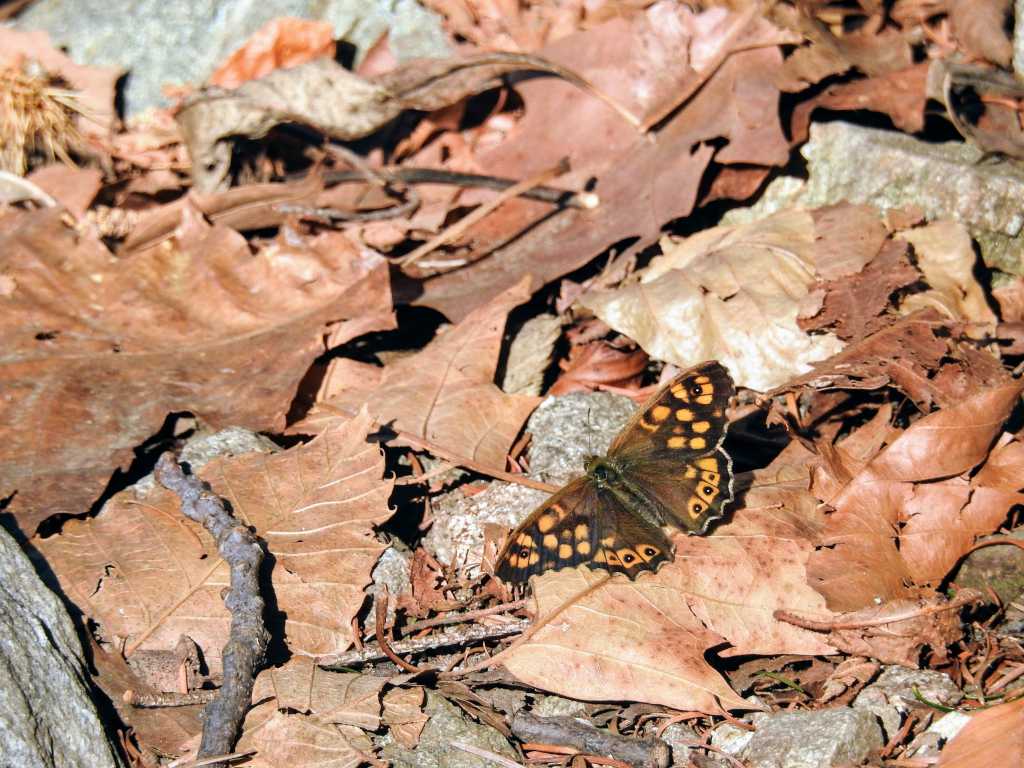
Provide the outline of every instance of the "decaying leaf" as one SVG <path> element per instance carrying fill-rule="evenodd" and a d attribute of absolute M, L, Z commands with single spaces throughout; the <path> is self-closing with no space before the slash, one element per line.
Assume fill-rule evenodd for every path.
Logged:
<path fill-rule="evenodd" d="M 333 418 L 330 414 L 338 411 L 353 412 L 365 403 L 377 421 L 469 458 L 499 469 L 504 467 L 506 454 L 526 418 L 539 401 L 536 397 L 522 395 L 506 395 L 493 382 L 508 312 L 530 296 L 528 277 L 489 303 L 479 308 L 459 324 L 446 330 L 418 354 L 398 360 L 385 368 L 378 381 L 366 376 L 358 382 L 348 378 L 343 389 L 326 398 L 324 407 L 292 429 L 297 432 L 315 431 Z"/>
<path fill-rule="evenodd" d="M 430 717 L 423 710 L 425 697 L 424 689 L 419 685 L 388 690 L 383 699 L 384 711 L 383 719 L 393 737 L 399 744 L 408 749 L 414 749 L 419 740 L 419 736 Z"/>
<path fill-rule="evenodd" d="M 383 457 L 378 446 L 365 442 L 370 422 L 365 413 L 350 421 L 339 420 L 308 444 L 273 455 L 253 454 L 211 461 L 199 475 L 227 500 L 241 522 L 254 526 L 276 560 L 272 575 L 277 607 L 286 616 L 285 631 L 293 653 L 316 655 L 341 652 L 351 643 L 351 618 L 360 610 L 372 567 L 385 547 L 372 535 L 372 527 L 392 515 L 387 503 L 393 482 L 383 479 Z M 124 638 L 130 651 L 139 648 L 173 648 L 181 634 L 188 634 L 198 643 L 211 670 L 219 668 L 221 648 L 227 640 L 229 616 L 220 594 L 228 585 L 228 572 L 206 532 L 181 516 L 175 497 L 158 488 L 137 500 L 129 490 L 117 495 L 95 519 L 69 521 L 59 535 L 37 541 L 37 548 L 47 557 L 65 593 L 95 622 L 106 639 Z"/>
<path fill-rule="evenodd" d="M 616 330 L 636 340 L 651 355 L 685 368 L 707 359 L 717 359 L 727 365 L 738 385 L 765 391 L 809 369 L 810 364 L 836 354 L 844 345 L 833 334 L 808 335 L 797 323 L 797 315 L 816 280 L 818 253 L 834 253 L 839 245 L 827 242 L 832 228 L 817 232 L 812 214 L 802 211 L 786 211 L 753 223 L 734 227 L 720 226 L 699 233 L 681 242 L 667 238 L 661 243 L 664 255 L 653 260 L 637 281 L 612 292 L 588 294 L 580 301 Z M 860 268 L 874 256 L 873 241 L 864 240 L 865 248 L 856 254 Z M 877 218 L 877 214 L 850 207 L 850 214 Z"/>
<path fill-rule="evenodd" d="M 356 247 L 343 233 L 325 233 L 312 239 L 286 234 L 254 254 L 239 233 L 187 216 L 173 242 L 143 258 L 117 261 L 99 240 L 79 235 L 60 221 L 60 211 L 12 212 L 0 220 L 1 261 L 14 287 L 0 295 L 0 334 L 4 340 L 0 366 L 5 415 L 0 428 L 0 495 L 14 497 L 7 510 L 29 534 L 50 514 L 83 514 L 103 490 L 115 469 L 131 462 L 133 448 L 158 431 L 169 413 L 189 411 L 213 426 L 239 425 L 258 430 L 280 430 L 298 384 L 310 362 L 324 350 L 324 334 L 334 330 L 334 343 L 392 323 L 387 265 L 381 257 Z"/>
<path fill-rule="evenodd" d="M 959 734 L 948 743 L 940 755 L 938 763 L 939 768 L 976 768 L 980 766 L 1021 764 L 1024 760 L 1024 697 L 996 706 L 972 714 L 971 719 Z"/>
<path fill-rule="evenodd" d="M 257 752 L 249 764 L 258 768 L 279 768 L 285 765 L 296 768 L 355 768 L 366 764 L 368 754 L 373 748 L 371 740 L 358 728 L 325 723 L 303 715 L 276 711 L 258 728 L 247 729 L 235 750 L 243 752 L 250 751 Z"/>
<path fill-rule="evenodd" d="M 279 68 L 290 68 L 319 57 L 333 58 L 336 54 L 333 25 L 326 21 L 286 17 L 279 17 L 266 23 L 212 73 L 208 81 L 210 85 L 226 88 L 235 88 L 248 81 L 262 77 Z"/>
<path fill-rule="evenodd" d="M 253 702 L 268 697 L 275 697 L 277 708 L 310 714 L 319 722 L 357 726 L 366 730 L 376 730 L 380 727 L 382 707 L 382 689 L 387 683 L 387 678 L 365 674 L 332 672 L 321 669 L 311 657 L 297 656 L 281 667 L 267 670 L 258 675 L 253 693 Z"/>

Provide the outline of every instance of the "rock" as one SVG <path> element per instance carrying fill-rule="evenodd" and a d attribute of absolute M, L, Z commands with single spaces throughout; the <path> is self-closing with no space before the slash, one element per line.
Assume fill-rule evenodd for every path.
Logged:
<path fill-rule="evenodd" d="M 526 428 L 533 436 L 527 452 L 531 477 L 555 484 L 562 484 L 583 473 L 585 458 L 590 454 L 603 453 L 637 407 L 629 398 L 607 393 L 574 393 L 545 399 L 532 415 Z M 482 562 L 483 525 L 490 523 L 512 528 L 547 497 L 547 493 L 512 484 L 495 482 L 481 492 L 467 498 L 459 488 L 442 496 L 433 503 L 434 522 L 424 541 L 425 548 L 440 561 L 463 566 Z"/>
<path fill-rule="evenodd" d="M 660 737 L 670 746 L 673 766 L 691 766 L 693 756 L 701 753 L 703 751 L 694 749 L 690 744 L 700 742 L 701 738 L 694 728 L 685 723 L 673 723 L 664 729 Z M 720 756 L 712 754 L 717 758 Z"/>
<path fill-rule="evenodd" d="M 1012 274 L 1024 274 L 1024 243 L 1020 236 L 1024 220 L 1018 201 L 1024 196 L 1024 170 L 1011 161 L 980 162 L 980 150 L 962 142 L 929 143 L 899 132 L 867 128 L 840 121 L 812 123 L 809 140 L 800 152 L 808 162 L 808 178 L 806 183 L 788 176 L 773 180 L 755 206 L 732 211 L 723 218 L 723 223 L 736 224 L 761 218 L 788 206 L 813 208 L 843 201 L 874 204 L 882 210 L 912 206 L 921 209 L 929 219 L 952 218 L 964 222 L 979 245 L 986 264 Z"/>
<path fill-rule="evenodd" d="M 6 766 L 77 768 L 110 768 L 123 765 L 116 751 L 104 736 L 105 730 L 93 703 L 87 680 L 86 661 L 72 622 L 60 600 L 38 578 L 28 558 L 5 530 L 0 529 L 0 742 L 3 746 L 2 764 Z"/>
<path fill-rule="evenodd" d="M 955 706 L 963 697 L 962 693 L 947 675 L 929 670 L 916 670 L 898 666 L 886 667 L 876 680 L 861 691 L 852 703 L 852 707 L 870 712 L 881 721 L 886 738 L 891 738 L 899 730 L 905 714 L 912 708 L 924 706 L 914 695 L 915 686 L 924 699 L 947 706 Z"/>
<path fill-rule="evenodd" d="M 364 53 L 385 31 L 389 31 L 389 45 L 399 60 L 449 54 L 439 17 L 412 0 L 276 0 L 272 4 L 255 0 L 81 0 L 71 5 L 64 0 L 37 0 L 18 16 L 16 27 L 23 29 L 45 29 L 56 44 L 67 48 L 71 57 L 81 64 L 122 67 L 130 72 L 125 91 L 125 111 L 130 115 L 150 107 L 167 104 L 162 92 L 163 84 L 201 84 L 223 60 L 269 20 L 285 15 L 332 22 L 336 34 Z"/>
<path fill-rule="evenodd" d="M 393 742 L 385 744 L 382 750 L 383 757 L 391 762 L 393 768 L 479 768 L 484 762 L 480 757 L 457 748 L 453 744 L 458 743 L 474 746 L 516 760 L 517 755 L 506 739 L 491 727 L 469 720 L 460 709 L 435 692 L 428 690 L 425 711 L 430 717 L 421 734 L 417 746 L 413 749 L 406 749 Z"/>
<path fill-rule="evenodd" d="M 740 757 L 752 768 L 827 768 L 860 764 L 870 753 L 883 745 L 882 731 L 874 716 L 864 709 L 835 708 L 802 712 L 782 712 L 756 717 L 757 729 Z"/>
<path fill-rule="evenodd" d="M 969 553 L 951 576 L 960 588 L 977 589 L 983 593 L 989 588 L 993 589 L 1004 604 L 1013 604 L 1024 592 L 1024 549 L 1012 544 L 995 546 L 986 546 Z M 1018 531 L 1007 534 L 1011 538 L 1024 541 L 1024 532 Z M 1002 534 L 996 538 L 1004 538 Z"/>
<path fill-rule="evenodd" d="M 957 735 L 967 724 L 971 718 L 970 714 L 954 711 L 946 714 L 931 725 L 925 732 L 918 735 L 904 753 L 905 758 L 933 758 L 938 755 L 942 747 Z"/>
<path fill-rule="evenodd" d="M 530 710 L 531 714 L 540 717 L 571 716 L 586 717 L 586 707 L 582 702 L 554 695 L 542 695 L 537 698 L 536 704 Z"/>
<path fill-rule="evenodd" d="M 711 744 L 729 755 L 739 755 L 745 750 L 753 737 L 754 732 L 728 723 L 724 723 L 713 730 L 711 737 Z"/>

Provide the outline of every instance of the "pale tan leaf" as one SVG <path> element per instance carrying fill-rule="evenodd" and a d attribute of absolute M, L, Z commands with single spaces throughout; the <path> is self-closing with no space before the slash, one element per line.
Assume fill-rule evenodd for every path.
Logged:
<path fill-rule="evenodd" d="M 778 385 L 842 349 L 843 343 L 831 333 L 809 335 L 797 325 L 797 316 L 818 276 L 818 255 L 834 254 L 838 249 L 827 240 L 829 232 L 841 232 L 843 228 L 831 227 L 824 233 L 817 232 L 813 215 L 803 211 L 786 211 L 757 222 L 734 227 L 722 226 L 706 230 L 680 242 L 667 237 L 662 243 L 664 255 L 655 259 L 636 282 L 612 292 L 587 294 L 581 302 L 612 327 L 636 340 L 650 355 L 685 368 L 707 359 L 718 359 L 728 367 L 739 385 L 764 390 Z M 860 255 L 862 265 L 875 254 L 866 252 Z"/>
<path fill-rule="evenodd" d="M 455 453 L 499 469 L 504 467 L 507 452 L 526 418 L 539 401 L 537 397 L 505 394 L 493 382 L 508 312 L 530 297 L 530 281 L 527 277 L 489 303 L 478 308 L 460 323 L 446 330 L 419 353 L 399 360 L 386 367 L 379 383 L 367 378 L 360 384 L 348 379 L 349 385 L 327 400 L 328 410 L 317 413 L 293 428 L 299 432 L 314 431 L 330 421 L 338 410 L 353 412 L 365 402 L 377 422 L 409 433 Z"/>
<path fill-rule="evenodd" d="M 955 319 L 994 323 L 996 318 L 988 304 L 982 287 L 974 276 L 974 268 L 977 260 L 970 235 L 962 223 L 952 220 L 939 220 L 923 227 L 902 232 L 898 236 L 913 245 L 918 264 L 931 290 L 912 294 L 903 301 L 900 308 L 905 314 L 924 307 L 934 307 Z"/>
<path fill-rule="evenodd" d="M 253 700 L 258 701 L 266 697 L 275 697 L 278 709 L 288 709 L 313 715 L 319 722 L 352 725 L 368 730 L 376 730 L 380 727 L 382 706 L 381 691 L 387 682 L 387 678 L 365 674 L 332 672 L 319 668 L 311 657 L 295 656 L 281 667 L 265 670 L 258 675 L 254 688 Z"/>
<path fill-rule="evenodd" d="M 973 714 L 969 722 L 946 746 L 940 755 L 938 764 L 939 768 L 985 768 L 998 765 L 1021 765 L 1024 761 L 1024 698 L 1019 698 L 1011 702 L 992 707 Z"/>
<path fill-rule="evenodd" d="M 386 693 L 383 700 L 384 708 L 383 719 L 394 739 L 405 748 L 412 749 L 416 746 L 429 717 L 423 710 L 425 698 L 424 689 L 419 685 L 402 688 L 394 688 Z"/>
<path fill-rule="evenodd" d="M 347 732 L 344 727 L 318 721 L 314 718 L 299 714 L 287 714 L 277 710 L 266 722 L 242 739 L 236 749 L 240 751 L 255 749 L 257 753 L 250 764 L 259 768 L 347 768 L 355 768 L 366 763 L 366 753 L 353 743 L 353 736 L 362 736 L 361 732 Z"/>

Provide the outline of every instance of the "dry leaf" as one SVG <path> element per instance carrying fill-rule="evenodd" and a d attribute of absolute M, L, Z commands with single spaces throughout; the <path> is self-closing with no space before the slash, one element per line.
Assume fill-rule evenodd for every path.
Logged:
<path fill-rule="evenodd" d="M 237 425 L 256 430 L 280 430 L 299 382 L 312 360 L 324 350 L 324 334 L 333 329 L 337 338 L 392 324 L 387 264 L 376 254 L 356 248 L 343 233 L 325 233 L 309 240 L 288 232 L 254 254 L 240 234 L 222 227 L 209 227 L 198 216 L 188 216 L 174 241 L 144 258 L 117 261 L 99 241 L 78 234 L 61 223 L 59 210 L 10 213 L 0 221 L 0 260 L 15 289 L 0 295 L 0 331 L 5 343 L 0 363 L 0 386 L 6 394 L 0 439 L 0 496 L 15 495 L 7 509 L 28 534 L 49 514 L 83 514 L 106 487 L 114 470 L 134 459 L 132 449 L 158 431 L 169 413 L 189 411 L 213 426 Z"/>
<path fill-rule="evenodd" d="M 952 318 L 993 324 L 996 319 L 986 300 L 985 292 L 974 276 L 974 270 L 977 259 L 970 234 L 962 223 L 947 219 L 933 222 L 923 227 L 899 233 L 898 237 L 913 245 L 917 263 L 931 290 L 910 295 L 901 303 L 900 310 L 906 313 L 925 307 L 935 307 Z"/>
<path fill-rule="evenodd" d="M 253 701 L 274 697 L 278 709 L 295 711 L 313 715 L 319 722 L 357 726 L 366 730 L 376 730 L 380 727 L 382 707 L 381 697 L 383 688 L 387 683 L 387 678 L 365 674 L 330 672 L 318 667 L 315 660 L 309 657 L 297 656 L 281 667 L 265 670 L 259 674 L 254 686 Z"/>
<path fill-rule="evenodd" d="M 1024 698 L 1018 698 L 1011 702 L 997 705 L 972 714 L 970 721 L 944 748 L 939 757 L 938 768 L 984 768 L 997 765 L 1021 765 L 1024 761 Z"/>
<path fill-rule="evenodd" d="M 370 530 L 392 514 L 387 504 L 393 482 L 383 479 L 383 457 L 379 448 L 366 442 L 370 421 L 365 413 L 349 422 L 338 420 L 312 442 L 274 455 L 251 454 L 209 462 L 200 474 L 215 492 L 228 500 L 237 519 L 254 527 L 276 560 L 272 576 L 277 607 L 285 616 L 285 630 L 292 653 L 320 655 L 345 651 L 352 640 L 351 618 L 360 610 L 372 568 L 384 547 Z M 61 534 L 36 541 L 70 599 L 97 624 L 105 639 L 124 638 L 130 650 L 172 648 L 185 632 L 199 644 L 210 669 L 219 669 L 221 648 L 227 640 L 229 616 L 220 593 L 229 586 L 227 569 L 204 530 L 182 517 L 176 499 L 159 488 L 138 500 L 128 490 L 114 497 L 94 519 L 68 521 Z"/>
<path fill-rule="evenodd" d="M 570 348 L 568 360 L 559 364 L 563 372 L 548 391 L 548 395 L 561 395 L 576 391 L 591 391 L 597 389 L 603 384 L 621 388 L 632 388 L 640 385 L 640 378 L 648 363 L 648 356 L 641 350 L 627 350 L 617 349 L 603 340 Z"/>
<path fill-rule="evenodd" d="M 1007 31 L 1011 28 L 1013 12 L 1009 0 L 951 0 L 948 12 L 951 32 L 967 53 L 974 57 L 983 58 L 1005 69 L 1009 69 L 1013 55 L 1013 44 Z"/>
<path fill-rule="evenodd" d="M 949 516 L 958 516 L 972 493 L 968 482 L 958 477 L 984 461 L 1003 423 L 1019 399 L 1021 383 L 1013 382 L 981 391 L 959 405 L 940 410 L 918 420 L 862 468 L 846 486 L 828 500 L 836 510 L 828 518 L 819 547 L 808 561 L 812 585 L 826 597 L 832 610 L 857 611 L 878 601 L 886 602 L 914 596 L 913 583 L 933 582 L 946 574 L 937 575 L 931 550 L 942 537 L 922 536 L 932 522 L 946 517 L 945 524 L 953 528 L 970 527 L 971 519 L 951 521 Z M 905 535 L 914 535 L 910 559 L 898 544 Z M 1005 494 L 1005 483 L 999 480 L 1004 473 L 993 470 L 991 476 L 997 489 Z M 975 520 L 993 517 L 990 509 L 970 515 Z M 965 551 L 953 557 L 948 552 L 943 557 L 950 568 Z M 917 515 L 925 516 L 907 532 L 904 526 Z M 1018 455 L 999 456 L 999 462 L 1018 459 Z M 950 546 L 952 540 L 946 538 L 940 547 Z"/>
<path fill-rule="evenodd" d="M 343 389 L 325 402 L 329 409 L 318 412 L 292 428 L 298 433 L 316 431 L 333 418 L 330 414 L 339 410 L 353 412 L 365 402 L 378 422 L 423 439 L 457 454 L 499 469 L 504 468 L 506 455 L 526 418 L 538 402 L 538 398 L 522 395 L 506 395 L 493 382 L 508 312 L 530 297 L 530 280 L 528 276 L 488 304 L 480 307 L 458 325 L 447 329 L 419 353 L 396 361 L 385 368 L 379 381 L 364 378 L 360 386 Z"/>
<path fill-rule="evenodd" d="M 243 752 L 255 750 L 257 755 L 247 764 L 257 768 L 355 768 L 366 764 L 367 756 L 366 750 L 372 749 L 372 743 L 359 729 L 320 722 L 307 716 L 276 711 L 258 728 L 250 728 L 247 717 L 246 731 L 236 747 L 236 751 Z"/>
<path fill-rule="evenodd" d="M 411 750 L 416 747 L 421 733 L 430 717 L 423 712 L 425 697 L 424 689 L 420 686 L 390 689 L 383 698 L 384 710 L 383 720 L 393 738 L 402 746 Z"/>
<path fill-rule="evenodd" d="M 239 48 L 232 53 L 213 73 L 208 80 L 209 84 L 226 88 L 235 88 L 248 81 L 262 77 L 277 69 L 293 67 L 320 57 L 335 58 L 335 46 L 333 26 L 330 22 L 289 17 L 280 17 L 269 21 L 258 30 Z"/>
<path fill-rule="evenodd" d="M 811 363 L 827 358 L 842 349 L 842 341 L 830 334 L 809 335 L 798 327 L 797 316 L 817 277 L 817 259 L 836 252 L 838 246 L 829 236 L 844 229 L 826 226 L 819 234 L 812 214 L 802 211 L 786 211 L 748 225 L 715 227 L 678 242 L 667 237 L 662 243 L 664 255 L 653 260 L 638 281 L 612 292 L 587 294 L 581 302 L 616 330 L 636 340 L 651 356 L 686 368 L 709 358 L 723 361 L 739 385 L 764 391 L 808 370 Z M 864 250 L 850 249 L 862 267 L 875 253 L 873 240 L 867 239 L 860 244 Z M 849 215 L 878 216 L 850 206 Z M 824 260 L 832 265 L 835 257 Z"/>

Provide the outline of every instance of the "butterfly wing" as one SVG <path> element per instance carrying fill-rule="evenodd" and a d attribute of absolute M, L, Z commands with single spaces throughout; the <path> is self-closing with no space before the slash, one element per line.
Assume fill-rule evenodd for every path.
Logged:
<path fill-rule="evenodd" d="M 583 565 L 608 571 L 625 573 L 632 578 L 642 571 L 655 569 L 670 556 L 671 546 L 663 531 L 632 514 L 609 492 L 599 490 L 589 477 L 585 476 L 571 482 L 536 508 L 509 537 L 497 558 L 496 575 L 518 593 L 525 588 L 530 576 L 548 571 Z"/>
<path fill-rule="evenodd" d="M 721 516 L 725 504 L 732 499 L 732 470 L 730 457 L 721 447 L 728 425 L 725 408 L 736 389 L 727 370 L 717 361 L 709 361 L 682 373 L 660 390 L 640 409 L 614 441 L 608 453 L 608 459 L 616 465 L 632 492 L 643 497 L 664 522 L 694 533 L 702 533 L 710 521 Z"/>

